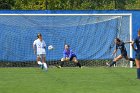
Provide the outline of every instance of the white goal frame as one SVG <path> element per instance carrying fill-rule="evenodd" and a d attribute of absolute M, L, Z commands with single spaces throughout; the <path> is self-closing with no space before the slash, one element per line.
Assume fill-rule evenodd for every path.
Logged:
<path fill-rule="evenodd" d="M 83 13 L 79 14 L 47 14 L 43 13 L 45 14 L 41 14 L 37 13 L 39 14 L 36 14 L 32 13 L 34 14 L 26 13 L 28 14 L 24 13 L 14 13 L 10 14 L 6 13 L 0 13 L 0 16 L 22 16 L 20 15 L 25 16 L 81 16 L 79 15 L 84 16 L 129 16 L 129 25 L 130 23 L 129 29 L 130 37 L 130 41 L 132 41 L 132 13 L 111 13 L 107 14 L 109 13 L 95 14 L 91 14 L 93 13 L 89 14 L 81 14 Z M 133 50 L 131 44 L 130 45 L 130 57 L 133 57 Z M 131 60 L 130 62 L 130 68 L 134 67 L 133 66 L 133 62 Z"/>

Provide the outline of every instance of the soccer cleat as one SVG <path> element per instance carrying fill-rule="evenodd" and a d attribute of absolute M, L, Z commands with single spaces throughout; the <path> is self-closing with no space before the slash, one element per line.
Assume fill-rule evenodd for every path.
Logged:
<path fill-rule="evenodd" d="M 43 63 L 41 66 L 41 69 L 45 68 L 44 67 Z"/>
<path fill-rule="evenodd" d="M 58 66 L 58 68 L 61 68 L 61 66 Z"/>
<path fill-rule="evenodd" d="M 46 67 L 45 69 L 46 73 L 48 70 Z"/>
<path fill-rule="evenodd" d="M 57 68 L 61 68 L 61 66 L 56 65 Z"/>
<path fill-rule="evenodd" d="M 107 66 L 111 66 L 110 65 L 107 61 L 106 64 Z"/>

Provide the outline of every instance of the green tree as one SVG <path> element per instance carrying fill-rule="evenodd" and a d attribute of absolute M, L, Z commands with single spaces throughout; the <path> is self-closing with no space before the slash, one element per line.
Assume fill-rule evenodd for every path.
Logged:
<path fill-rule="evenodd" d="M 132 4 L 136 3 L 137 0 L 115 0 L 115 9 L 126 9 L 126 7 L 125 6 L 129 4 L 134 5 Z"/>
<path fill-rule="evenodd" d="M 0 9 L 12 9 L 13 5 L 14 7 L 15 1 L 15 0 L 0 0 Z"/>
<path fill-rule="evenodd" d="M 140 9 L 140 0 L 0 0 L 0 9 L 7 9 L 18 10 L 16 9 L 21 10 L 47 10 L 45 9 L 50 10 L 89 10 L 93 9 L 97 10 L 112 9 Z"/>
<path fill-rule="evenodd" d="M 46 0 L 16 0 L 15 3 L 15 7 L 14 5 L 13 9 L 16 9 L 21 10 L 19 9 L 26 10 L 45 10 L 46 8 Z"/>

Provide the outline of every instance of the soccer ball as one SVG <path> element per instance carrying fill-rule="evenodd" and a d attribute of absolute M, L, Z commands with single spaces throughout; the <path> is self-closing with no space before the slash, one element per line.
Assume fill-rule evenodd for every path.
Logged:
<path fill-rule="evenodd" d="M 48 48 L 48 50 L 53 50 L 55 48 L 51 45 L 49 45 Z"/>

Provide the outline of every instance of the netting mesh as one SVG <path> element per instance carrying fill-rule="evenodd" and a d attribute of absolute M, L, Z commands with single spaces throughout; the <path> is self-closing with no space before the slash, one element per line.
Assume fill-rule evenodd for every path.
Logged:
<path fill-rule="evenodd" d="M 47 56 L 46 54 L 47 62 L 48 64 L 52 65 L 57 62 L 62 58 L 63 54 L 62 55 L 63 52 L 64 44 L 68 44 L 72 47 L 71 48 L 76 54 L 78 58 L 78 60 L 80 60 L 83 65 L 90 66 L 104 65 L 105 62 L 113 59 L 114 58 L 110 56 L 115 48 L 114 40 L 115 36 L 120 38 L 124 41 L 129 41 L 130 37 L 129 30 L 130 22 L 129 24 L 130 19 L 128 18 L 131 17 L 126 15 L 121 16 L 113 15 L 80 15 L 60 15 L 62 16 L 54 15 L 22 15 L 22 14 L 17 16 L 15 15 L 0 15 L 0 56 L 0 62 L 4 64 L 8 61 L 8 64 L 15 63 L 19 64 L 20 63 L 29 63 L 32 67 L 36 60 L 36 55 L 33 54 L 32 44 L 35 39 L 37 38 L 36 36 L 39 31 L 43 36 L 44 41 L 46 42 L 47 46 L 52 45 L 54 46 L 54 50 L 51 51 L 47 50 Z M 126 47 L 128 51 L 128 54 L 130 54 L 130 50 L 129 43 Z"/>

